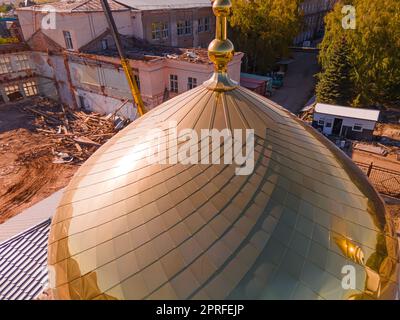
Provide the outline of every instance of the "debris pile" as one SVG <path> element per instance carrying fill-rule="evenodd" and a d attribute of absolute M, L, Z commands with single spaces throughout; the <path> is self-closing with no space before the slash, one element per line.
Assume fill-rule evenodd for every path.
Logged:
<path fill-rule="evenodd" d="M 35 116 L 35 127 L 36 131 L 50 138 L 52 143 L 45 146 L 54 157 L 53 163 L 79 163 L 84 161 L 92 154 L 104 143 L 109 139 L 121 128 L 127 124 L 129 120 L 121 119 L 114 113 L 104 116 L 92 112 L 88 113 L 80 110 L 72 110 L 61 105 L 44 98 L 37 98 L 33 107 L 25 105 L 24 110 L 31 113 Z M 116 127 L 115 123 L 119 124 Z"/>

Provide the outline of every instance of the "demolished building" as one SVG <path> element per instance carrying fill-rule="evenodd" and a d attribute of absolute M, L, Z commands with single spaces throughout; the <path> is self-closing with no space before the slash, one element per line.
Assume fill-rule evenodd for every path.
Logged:
<path fill-rule="evenodd" d="M 17 12 L 24 37 L 30 50 L 30 57 L 39 75 L 44 79 L 52 80 L 57 94 L 61 102 L 73 108 L 82 108 L 101 113 L 112 113 L 126 98 L 131 96 L 120 61 L 99 0 L 78 1 L 62 1 L 48 5 L 37 5 L 18 9 Z M 211 20 L 211 9 L 208 1 L 188 1 L 185 6 L 179 6 L 179 1 L 162 1 L 159 7 L 134 6 L 141 1 L 127 1 L 123 2 L 110 1 L 110 6 L 116 21 L 118 30 L 122 37 L 125 50 L 135 74 L 146 109 L 151 109 L 170 98 L 195 87 L 209 78 L 213 71 L 213 66 L 209 61 L 206 49 L 192 47 L 198 45 L 199 37 L 203 32 L 193 32 L 193 28 L 204 30 L 204 25 L 198 26 L 208 11 Z M 167 32 L 172 41 L 156 42 L 146 32 L 160 17 L 160 10 L 164 10 L 165 15 L 171 15 L 178 17 L 182 14 L 190 17 L 191 33 L 176 37 L 183 41 L 172 40 L 172 33 Z M 242 53 L 237 53 L 229 66 L 230 77 L 239 82 Z M 118 112 L 122 115 L 131 119 L 136 118 L 136 109 L 129 103 Z M 207 31 L 215 23 L 207 19 Z M 173 45 L 190 44 L 188 48 L 181 48 Z M 182 40 L 189 36 L 193 40 L 189 42 Z M 179 26 L 178 22 L 171 21 L 170 25 Z M 209 31 L 209 37 L 214 35 Z M 202 18 L 198 18 L 201 11 Z"/>
<path fill-rule="evenodd" d="M 54 86 L 53 82 L 40 75 L 40 72 L 32 58 L 30 48 L 24 43 L 11 43 L 0 45 L 0 103 L 12 102 L 32 96 L 37 95 L 39 91 L 45 95 L 54 98 Z"/>

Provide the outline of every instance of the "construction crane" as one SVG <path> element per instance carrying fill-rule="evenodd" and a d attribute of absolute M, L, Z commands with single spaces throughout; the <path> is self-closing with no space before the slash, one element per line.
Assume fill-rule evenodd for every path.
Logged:
<path fill-rule="evenodd" d="M 112 35 L 120 57 L 122 67 L 124 71 L 135 103 L 137 107 L 138 112 L 142 117 L 146 112 L 140 93 L 138 86 L 134 77 L 134 75 L 128 59 L 125 56 L 121 43 L 120 36 L 116 27 L 109 4 L 108 4 L 107 0 L 100 0 Z"/>

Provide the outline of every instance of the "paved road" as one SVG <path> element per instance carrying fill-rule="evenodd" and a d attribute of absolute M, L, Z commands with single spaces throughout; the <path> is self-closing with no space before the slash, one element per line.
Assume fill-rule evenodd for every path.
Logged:
<path fill-rule="evenodd" d="M 315 79 L 314 75 L 319 72 L 319 69 L 317 61 L 317 52 L 294 52 L 293 55 L 295 60 L 290 64 L 284 79 L 284 85 L 282 88 L 275 90 L 271 98 L 269 98 L 294 113 L 300 110 L 311 97 L 315 86 Z"/>

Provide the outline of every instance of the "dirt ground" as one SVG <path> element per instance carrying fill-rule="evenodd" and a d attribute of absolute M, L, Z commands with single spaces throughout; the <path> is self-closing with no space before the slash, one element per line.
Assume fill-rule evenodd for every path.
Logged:
<path fill-rule="evenodd" d="M 400 141 L 400 124 L 377 123 L 374 133 L 374 136 L 379 136 L 389 142 L 387 145 L 383 139 L 380 144 L 387 146 L 385 147 L 388 152 L 388 154 L 384 156 L 360 150 L 353 149 L 351 155 L 353 161 L 369 164 L 372 162 L 376 166 L 382 167 L 390 170 L 394 170 L 400 172 L 400 160 L 398 160 L 398 153 L 400 152 L 400 148 L 392 143 L 395 142 Z M 392 144 L 389 144 L 391 140 Z"/>
<path fill-rule="evenodd" d="M 400 161 L 397 160 L 397 156 L 394 154 L 389 154 L 385 156 L 383 156 L 363 151 L 359 150 L 352 150 L 351 159 L 356 162 L 361 162 L 367 164 L 371 164 L 369 163 L 373 162 L 374 166 L 378 166 L 386 169 L 398 171 L 400 174 Z"/>
<path fill-rule="evenodd" d="M 50 142 L 50 138 L 44 134 L 35 131 L 35 116 L 27 111 L 23 110 L 24 106 L 32 106 L 30 102 L 0 106 L 0 223 L 2 223 L 11 217 L 52 194 L 54 192 L 66 186 L 78 168 L 78 165 L 72 164 L 53 164 L 53 155 L 48 152 Z"/>

